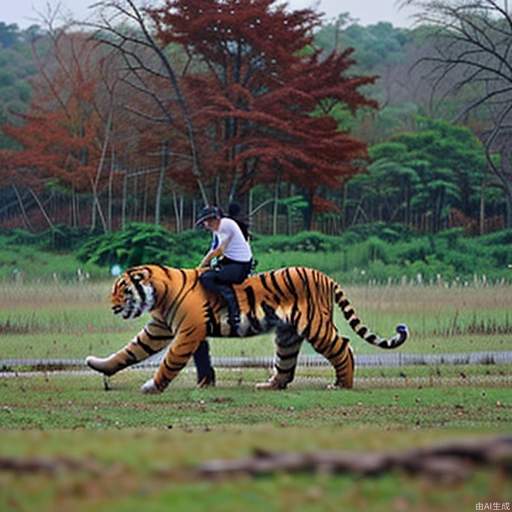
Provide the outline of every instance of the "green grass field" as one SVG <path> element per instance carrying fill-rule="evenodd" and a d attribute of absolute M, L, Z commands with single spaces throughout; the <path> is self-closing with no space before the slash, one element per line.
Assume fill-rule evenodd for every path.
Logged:
<path fill-rule="evenodd" d="M 104 391 L 101 377 L 91 376 L 48 375 L 37 377 L 20 376 L 3 379 L 0 384 L 2 436 L 1 456 L 33 459 L 79 461 L 86 469 L 56 473 L 56 477 L 42 474 L 19 476 L 0 471 L 1 510 L 136 510 L 139 506 L 144 510 L 202 510 L 206 507 L 219 511 L 258 510 L 337 510 L 341 503 L 349 510 L 359 510 L 361 506 L 373 510 L 450 510 L 456 505 L 472 509 L 478 501 L 509 500 L 512 486 L 499 471 L 487 470 L 478 472 L 465 482 L 441 484 L 399 473 L 368 479 L 330 475 L 280 475 L 252 480 L 245 478 L 216 482 L 192 480 L 186 477 L 187 471 L 205 460 L 244 457 L 258 450 L 282 452 L 311 452 L 316 450 L 355 451 L 397 451 L 453 439 L 509 433 L 512 419 L 510 389 L 492 384 L 456 387 L 444 385 L 442 377 L 431 386 L 383 387 L 374 386 L 346 391 L 327 391 L 305 379 L 286 392 L 256 392 L 248 380 L 240 385 L 227 375 L 219 387 L 205 390 L 194 389 L 190 375 L 183 375 L 164 395 L 144 397 L 136 390 L 147 376 L 147 372 L 129 371 L 112 379 L 110 391 Z"/>
<path fill-rule="evenodd" d="M 111 391 L 104 391 L 102 378 L 93 375 L 77 376 L 52 374 L 37 377 L 20 375 L 2 380 L 1 388 L 2 406 L 2 428 L 52 430 L 50 429 L 167 428 L 171 425 L 181 429 L 269 424 L 279 427 L 297 426 L 302 427 L 363 427 L 367 425 L 383 428 L 438 428 L 443 427 L 505 431 L 512 421 L 512 402 L 509 389 L 498 385 L 498 378 L 481 379 L 479 386 L 469 384 L 454 387 L 441 378 L 435 378 L 433 382 L 416 384 L 413 379 L 408 386 L 379 385 L 380 380 L 362 379 L 360 388 L 343 391 L 327 391 L 319 380 L 302 379 L 288 390 L 280 393 L 255 392 L 253 385 L 257 378 L 265 378 L 264 370 L 250 372 L 251 380 L 247 379 L 240 384 L 233 376 L 219 374 L 219 387 L 209 390 L 194 389 L 192 375 L 181 376 L 163 395 L 146 397 L 139 394 L 138 388 L 149 376 L 149 372 L 127 371 L 111 379 Z M 329 382 L 328 376 L 324 374 L 325 383 Z"/>
<path fill-rule="evenodd" d="M 508 286 L 446 288 L 441 287 L 389 286 L 347 287 L 348 296 L 365 323 L 384 337 L 392 334 L 397 323 L 407 323 L 411 332 L 411 339 L 398 350 L 405 352 L 434 353 L 476 351 L 512 350 L 512 287 Z M 110 282 L 86 283 L 79 284 L 38 284 L 16 285 L 0 284 L 0 326 L 2 358 L 80 358 L 90 354 L 105 355 L 120 348 L 132 338 L 144 324 L 146 320 L 125 321 L 111 314 L 109 300 Z M 212 341 L 213 355 L 271 355 L 273 350 L 272 335 L 266 335 L 243 340 L 219 339 Z M 357 338 L 344 321 L 339 311 L 335 311 L 336 322 L 341 332 L 351 337 L 355 353 L 375 353 L 376 349 Z M 313 348 L 304 343 L 304 353 L 313 353 Z"/>
<path fill-rule="evenodd" d="M 322 448 L 352 450 L 367 449 L 368 443 L 362 439 L 379 439 L 373 450 L 382 450 L 391 446 L 405 448 L 415 447 L 458 437 L 462 432 L 429 431 L 427 435 L 414 432 L 384 432 L 371 429 L 315 429 L 314 441 L 308 441 L 302 429 L 261 427 L 215 431 L 130 431 L 122 430 L 97 432 L 92 442 L 90 432 L 83 431 L 50 433 L 33 432 L 22 437 L 11 432 L 3 438 L 17 453 L 30 454 L 43 452 L 54 458 L 67 457 L 93 466 L 91 470 L 59 472 L 53 475 L 38 475 L 22 476 L 0 473 L 1 496 L 0 507 L 4 510 L 112 511 L 116 512 L 142 510 L 151 512 L 212 510 L 218 512 L 303 510 L 316 512 L 345 510 L 396 511 L 430 511 L 475 510 L 477 502 L 509 502 L 512 486 L 504 475 L 492 470 L 478 471 L 463 483 L 442 483 L 395 473 L 373 478 L 355 478 L 348 475 L 309 474 L 281 475 L 252 479 L 243 477 L 218 481 L 198 481 L 187 478 L 187 468 L 199 461 L 221 456 L 227 458 L 245 456 L 260 446 L 297 451 Z"/>
<path fill-rule="evenodd" d="M 364 510 L 376 511 L 435 510 L 474 510 L 478 502 L 510 502 L 512 485 L 505 475 L 492 469 L 480 469 L 464 482 L 442 483 L 397 472 L 374 478 L 324 474 L 281 474 L 253 479 L 244 477 L 220 481 L 198 480 L 187 476 L 189 470 L 207 459 L 246 457 L 256 451 L 311 452 L 316 450 L 395 451 L 460 438 L 501 435 L 510 432 L 512 421 L 512 370 L 509 365 L 425 366 L 390 369 L 359 368 L 354 390 L 327 391 L 324 386 L 334 378 L 331 369 L 298 368 L 296 382 L 284 392 L 256 392 L 253 383 L 268 377 L 268 369 L 219 370 L 216 389 L 196 390 L 194 369 L 186 369 L 162 396 L 142 396 L 138 388 L 151 374 L 147 371 L 125 371 L 111 378 L 106 392 L 102 377 L 88 373 L 9 374 L 0 378 L 0 459 L 70 461 L 77 466 L 51 474 L 0 470 L 0 510 L 196 511 L 207 508 L 213 511 Z M 407 322 L 413 335 L 400 351 L 438 353 L 512 349 L 512 289 L 508 286 L 451 288 L 399 286 L 346 288 L 353 304 L 366 323 L 383 335 L 390 334 L 397 323 Z M 81 358 L 91 353 L 105 355 L 125 344 L 143 324 L 145 320 L 129 322 L 113 317 L 108 304 L 109 282 L 104 283 L 0 285 L 0 336 L 1 358 Z M 213 355 L 272 355 L 271 335 L 245 340 L 212 340 Z M 359 353 L 379 353 L 352 336 L 354 349 Z M 351 332 L 337 313 L 337 324 L 343 333 Z"/>

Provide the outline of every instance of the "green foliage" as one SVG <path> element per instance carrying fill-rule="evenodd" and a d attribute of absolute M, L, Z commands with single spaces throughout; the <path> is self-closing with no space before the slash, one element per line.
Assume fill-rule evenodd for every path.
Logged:
<path fill-rule="evenodd" d="M 36 67 L 34 63 L 30 44 L 33 38 L 42 34 L 41 29 L 36 25 L 30 27 L 25 30 L 19 30 L 16 24 L 7 25 L 0 21 L 0 149 L 14 149 L 15 143 L 2 133 L 1 125 L 7 123 L 18 123 L 19 121 L 15 114 L 25 112 L 30 101 L 31 95 L 31 87 L 29 80 L 36 75 Z"/>
<path fill-rule="evenodd" d="M 2 245 L 40 245 L 43 238 L 45 234 L 34 233 L 21 229 L 2 229 L 0 233 Z"/>
<path fill-rule="evenodd" d="M 342 242 L 339 237 L 331 236 L 316 232 L 301 232 L 295 235 L 290 236 L 286 235 L 278 235 L 271 237 L 259 237 L 254 240 L 253 246 L 256 253 L 278 251 L 284 252 L 291 251 L 314 252 L 327 252 L 339 250 Z"/>
<path fill-rule="evenodd" d="M 486 170 L 485 152 L 478 138 L 467 128 L 444 121 L 417 116 L 415 131 L 404 132 L 385 142 L 371 146 L 368 153 L 372 160 L 366 173 L 356 175 L 348 184 L 348 206 L 361 205 L 368 219 L 401 220 L 408 224 L 414 215 L 429 216 L 434 232 L 441 230 L 451 210 L 456 208 L 470 218 L 474 218 L 479 209 L 482 185 Z M 487 205 L 499 205 L 500 194 L 490 189 L 486 194 Z"/>
<path fill-rule="evenodd" d="M 461 229 L 446 230 L 434 235 L 419 235 L 400 224 L 373 223 L 353 227 L 340 236 L 331 236 L 316 232 L 302 232 L 295 235 L 255 236 L 252 243 L 255 258 L 258 262 L 257 270 L 262 271 L 294 265 L 313 267 L 338 277 L 344 282 L 365 283 L 372 279 L 378 282 L 399 281 L 404 278 L 417 281 L 419 273 L 423 281 L 452 280 L 473 281 L 476 277 L 485 275 L 487 280 L 512 280 L 510 244 L 512 240 L 512 230 L 506 230 L 480 237 L 467 237 Z M 28 274 L 36 276 L 35 267 L 29 262 L 35 259 L 52 261 L 52 269 L 58 273 L 58 261 L 67 261 L 61 252 L 75 249 L 76 259 L 70 256 L 64 272 L 68 275 L 76 274 L 77 267 L 90 267 L 96 276 L 100 267 L 110 267 L 116 263 L 123 268 L 146 263 L 164 264 L 175 267 L 190 268 L 197 265 L 210 246 L 210 234 L 199 230 L 171 233 L 162 227 L 151 224 L 132 223 L 123 231 L 93 236 L 86 232 L 66 229 L 35 235 L 22 230 L 0 232 L 1 261 L 6 266 L 0 277 L 8 277 L 16 267 L 24 271 L 31 265 Z M 48 266 L 40 265 L 41 275 L 48 275 Z M 59 251 L 55 257 L 50 251 Z"/>
<path fill-rule="evenodd" d="M 348 23 L 349 19 L 345 16 L 333 23 L 325 24 L 315 37 L 317 44 L 329 51 L 333 51 L 336 38 L 338 42 L 338 49 L 356 48 L 355 58 L 358 64 L 358 68 L 366 71 L 395 62 L 400 58 L 406 44 L 412 40 L 411 30 L 395 27 L 390 22 L 380 22 L 374 25 L 362 26 L 356 23 Z M 338 29 L 338 36 L 335 35 Z"/>
<path fill-rule="evenodd" d="M 426 238 L 418 239 L 416 238 L 409 242 L 403 242 L 396 246 L 396 250 L 400 252 L 400 264 L 406 265 L 417 261 L 426 262 L 428 257 L 432 252 L 432 246 L 430 241 Z"/>
<path fill-rule="evenodd" d="M 62 250 L 74 250 L 87 240 L 91 235 L 90 229 L 86 228 L 72 228 L 66 225 L 57 225 L 55 230 L 48 231 L 46 235 L 48 239 L 48 249 L 59 251 Z"/>
<path fill-rule="evenodd" d="M 50 281 L 55 280 L 74 281 L 89 277 L 94 279 L 107 277 L 107 271 L 93 264 L 80 262 L 74 254 L 49 252 L 35 245 L 14 245 L 8 242 L 7 238 L 0 235 L 0 280 L 15 281 L 19 280 L 38 281 Z"/>
<path fill-rule="evenodd" d="M 198 264 L 202 255 L 207 251 L 209 236 L 200 230 L 185 232 L 179 235 L 173 234 L 164 228 L 153 224 L 131 223 L 124 230 L 93 237 L 82 246 L 77 254 L 81 261 L 88 262 L 103 266 L 117 264 L 124 268 L 145 263 L 163 264 L 178 267 L 192 267 Z"/>
<path fill-rule="evenodd" d="M 420 106 L 412 101 L 402 101 L 395 105 L 386 105 L 381 108 L 372 120 L 372 129 L 378 138 L 378 140 L 386 140 L 398 133 L 414 129 L 415 120 L 421 112 Z"/>
<path fill-rule="evenodd" d="M 512 244 L 512 229 L 505 229 L 497 232 L 485 235 L 479 238 L 480 242 L 485 245 L 501 245 Z"/>
<path fill-rule="evenodd" d="M 65 250 L 74 250 L 92 236 L 88 228 L 72 228 L 63 224 L 61 225 L 56 225 L 55 229 L 51 229 L 37 233 L 33 233 L 22 229 L 18 229 L 0 230 L 0 236 L 5 244 L 10 245 L 32 245 L 44 250 L 58 251 Z"/>
<path fill-rule="evenodd" d="M 340 237 L 334 237 L 312 232 L 306 232 L 291 236 L 259 237 L 253 244 L 256 258 L 259 262 L 258 270 L 262 271 L 292 265 L 302 265 L 316 268 L 336 276 L 344 282 L 365 283 L 371 280 L 382 283 L 391 280 L 395 282 L 404 279 L 425 282 L 436 282 L 441 279 L 447 282 L 458 280 L 470 282 L 485 275 L 488 280 L 501 280 L 512 281 L 512 273 L 508 267 L 512 263 L 509 241 L 512 236 L 512 229 L 481 237 L 467 237 L 461 229 L 450 229 L 434 235 L 417 235 L 401 224 L 372 223 L 351 228 Z"/>
<path fill-rule="evenodd" d="M 372 223 L 353 227 L 338 238 L 311 232 L 306 232 L 291 236 L 260 237 L 252 244 L 259 264 L 257 269 L 261 271 L 292 265 L 302 265 L 316 268 L 336 276 L 343 282 L 365 283 L 371 280 L 382 283 L 390 280 L 396 282 L 404 279 L 425 282 L 436 282 L 440 280 L 451 282 L 458 280 L 470 282 L 485 275 L 488 280 L 501 280 L 512 281 L 512 273 L 508 267 L 511 262 L 509 241 L 512 229 L 483 237 L 467 237 L 460 228 L 443 231 L 436 235 L 419 235 L 399 224 Z"/>
<path fill-rule="evenodd" d="M 403 224 L 395 223 L 374 222 L 369 224 L 360 224 L 352 227 L 343 233 L 342 237 L 344 245 L 363 241 L 371 237 L 377 237 L 384 241 L 393 242 L 400 240 L 407 240 L 413 236 L 413 231 Z"/>
<path fill-rule="evenodd" d="M 308 208 L 308 203 L 303 196 L 299 195 L 287 197 L 278 200 L 278 203 L 284 206 L 288 209 L 293 212 L 298 210 L 302 210 Z"/>

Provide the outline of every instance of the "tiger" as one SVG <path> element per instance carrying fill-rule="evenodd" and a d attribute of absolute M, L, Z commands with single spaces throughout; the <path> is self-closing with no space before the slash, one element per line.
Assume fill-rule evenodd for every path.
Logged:
<path fill-rule="evenodd" d="M 289 267 L 251 275 L 242 283 L 233 287 L 240 310 L 240 321 L 236 335 L 244 337 L 275 331 L 274 369 L 269 379 L 256 385 L 257 389 L 283 390 L 293 381 L 301 345 L 305 339 L 332 364 L 335 374 L 334 388 L 352 388 L 354 377 L 354 356 L 347 337 L 340 335 L 333 320 L 333 303 L 337 304 L 352 330 L 369 344 L 390 350 L 400 346 L 408 339 L 408 327 L 402 323 L 398 325 L 394 336 L 384 339 L 371 332 L 359 319 L 340 285 L 321 271 L 303 267 Z M 105 358 L 87 356 L 86 363 L 89 367 L 108 376 L 143 360 L 167 347 L 166 352 L 153 377 L 142 385 L 141 392 L 148 394 L 162 393 L 176 377 L 202 342 L 208 338 L 233 336 L 228 320 L 227 308 L 222 298 L 208 292 L 200 284 L 199 277 L 204 269 L 180 269 L 157 265 L 144 265 L 129 269 L 117 278 L 113 285 L 111 296 L 113 313 L 127 319 L 134 319 L 149 311 L 151 318 L 142 329 L 125 347 Z"/>

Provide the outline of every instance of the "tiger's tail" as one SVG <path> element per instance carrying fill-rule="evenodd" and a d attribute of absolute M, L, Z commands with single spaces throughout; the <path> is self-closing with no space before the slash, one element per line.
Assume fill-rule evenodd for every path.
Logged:
<path fill-rule="evenodd" d="M 353 331 L 370 344 L 385 349 L 393 349 L 399 347 L 407 340 L 409 333 L 407 326 L 404 324 L 397 325 L 395 335 L 386 339 L 382 338 L 370 331 L 368 327 L 364 325 L 356 314 L 355 311 L 340 285 L 333 281 L 334 285 L 334 298 L 336 303 L 340 308 Z"/>

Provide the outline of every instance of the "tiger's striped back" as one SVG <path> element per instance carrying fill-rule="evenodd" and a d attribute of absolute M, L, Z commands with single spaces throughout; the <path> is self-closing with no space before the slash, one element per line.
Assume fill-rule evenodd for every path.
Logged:
<path fill-rule="evenodd" d="M 370 344 L 385 349 L 397 348 L 407 340 L 408 334 L 407 328 L 403 323 L 397 326 L 395 335 L 389 338 L 381 338 L 362 323 L 341 286 L 327 275 L 315 269 L 300 267 L 291 267 L 273 271 L 261 273 L 249 278 L 241 285 L 234 287 L 243 313 L 247 314 L 252 320 L 258 319 L 258 305 L 268 314 L 269 310 L 275 313 L 279 320 L 294 325 L 312 344 L 324 331 L 322 324 L 333 322 L 333 308 L 334 302 L 340 308 L 347 322 L 355 333 Z"/>

